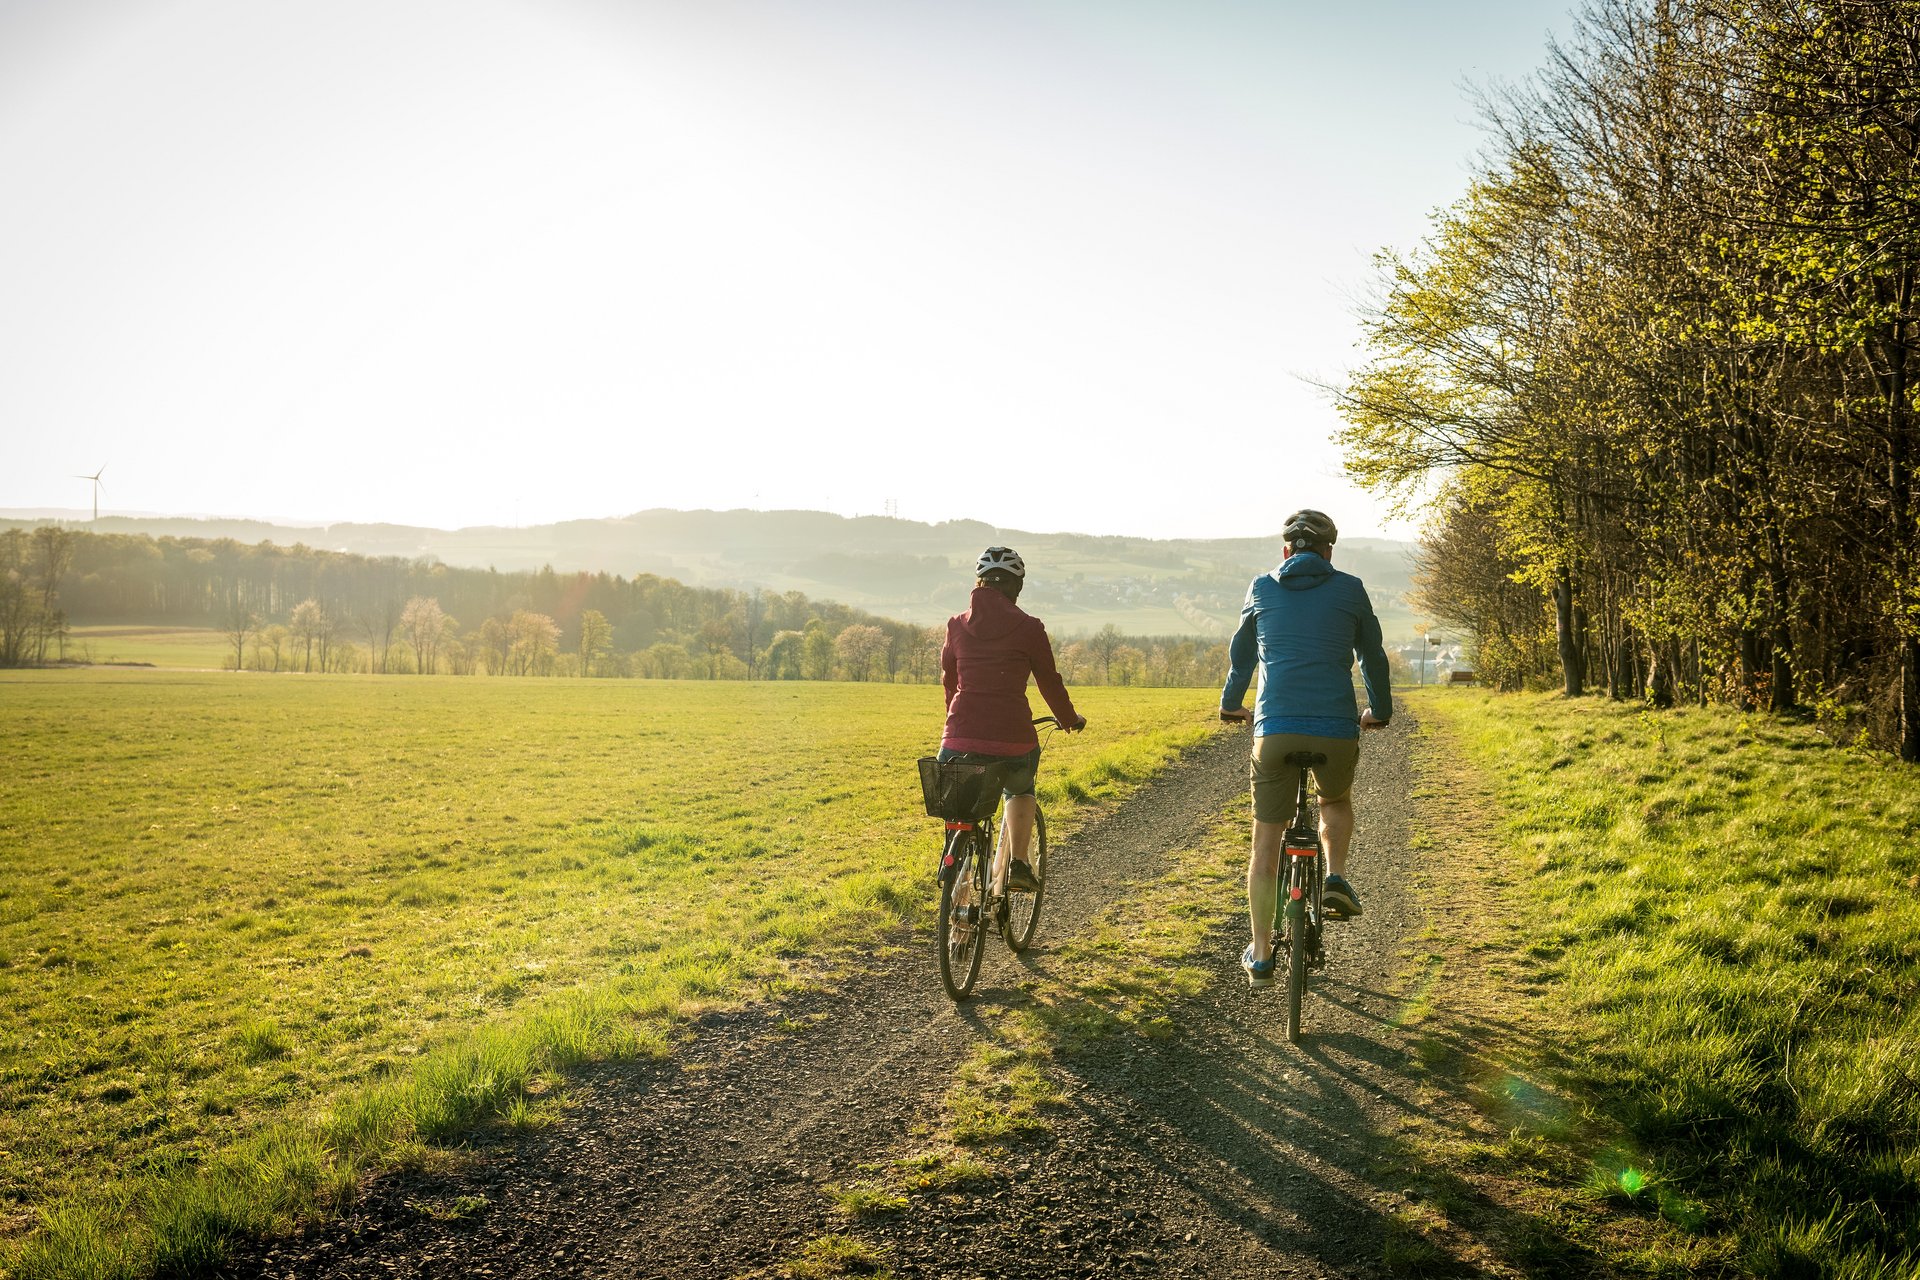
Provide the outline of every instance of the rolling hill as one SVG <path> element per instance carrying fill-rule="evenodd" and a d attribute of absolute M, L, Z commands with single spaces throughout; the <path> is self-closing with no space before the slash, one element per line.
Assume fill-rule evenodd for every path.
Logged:
<path fill-rule="evenodd" d="M 454 566 L 657 574 L 693 585 L 800 591 L 921 625 L 937 622 L 965 605 L 972 562 L 984 546 L 998 542 L 1018 547 L 1033 569 L 1025 600 L 1061 636 L 1088 634 L 1108 624 L 1135 635 L 1224 635 L 1234 622 L 1249 579 L 1277 561 L 1280 538 L 1168 540 L 1000 529 L 974 520 L 930 524 L 882 516 L 846 517 L 821 512 L 651 509 L 627 516 L 526 527 L 470 527 L 451 531 L 389 524 L 278 525 L 260 521 L 159 517 L 103 517 L 97 522 L 70 522 L 103 534 L 118 532 L 306 545 L 367 555 L 430 558 Z M 1335 563 L 1366 580 L 1389 640 L 1411 638 L 1416 621 L 1405 601 L 1413 543 L 1352 537 L 1338 546 Z M 6 513 L 0 525 L 44 523 Z"/>

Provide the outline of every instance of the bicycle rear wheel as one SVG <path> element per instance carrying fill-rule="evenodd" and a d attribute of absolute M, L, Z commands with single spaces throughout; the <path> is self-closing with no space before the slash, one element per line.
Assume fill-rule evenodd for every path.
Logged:
<path fill-rule="evenodd" d="M 1288 945 L 1288 979 L 1287 1038 L 1297 1044 L 1301 1031 L 1303 999 L 1306 985 L 1310 940 L 1304 897 L 1294 898 L 1290 891 L 1284 909 L 1287 922 Z M 1290 879 L 1297 885 L 1299 878 L 1297 866 Z"/>
<path fill-rule="evenodd" d="M 942 983 L 949 997 L 957 1002 L 967 1000 L 977 980 L 982 960 L 986 894 L 986 862 L 977 831 L 964 831 L 953 834 L 953 870 L 942 882 L 937 927 L 938 960 Z"/>
<path fill-rule="evenodd" d="M 1028 859 L 1039 888 L 1030 893 L 1009 889 L 1006 900 L 1006 910 L 1002 920 L 1003 938 L 1010 949 L 1017 954 L 1025 951 L 1036 933 L 1044 894 L 1047 868 L 1046 835 L 1044 815 L 1036 806 L 1034 831 Z"/>

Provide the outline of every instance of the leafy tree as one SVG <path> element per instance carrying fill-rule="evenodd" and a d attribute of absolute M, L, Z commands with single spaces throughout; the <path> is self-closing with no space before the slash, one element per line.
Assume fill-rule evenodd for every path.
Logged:
<path fill-rule="evenodd" d="M 822 620 L 816 618 L 808 620 L 803 633 L 801 665 L 803 678 L 810 680 L 828 680 L 832 675 L 835 650 L 833 637 L 829 635 Z"/>
<path fill-rule="evenodd" d="M 549 615 L 518 609 L 508 621 L 506 628 L 509 646 L 509 665 L 512 675 L 547 675 L 552 673 L 554 658 L 558 651 L 559 627 Z"/>
<path fill-rule="evenodd" d="M 597 667 L 613 650 L 613 628 L 604 614 L 594 609 L 588 609 L 581 613 L 579 651 L 581 674 L 588 676 L 593 675 Z"/>
<path fill-rule="evenodd" d="M 400 616 L 399 624 L 414 654 L 417 674 L 434 675 L 442 639 L 448 620 L 444 610 L 436 599 L 416 595 L 407 601 Z"/>
<path fill-rule="evenodd" d="M 775 680 L 791 680 L 800 678 L 802 669 L 803 632 L 789 629 L 776 632 L 770 641 L 763 657 L 762 670 L 766 679 Z"/>
<path fill-rule="evenodd" d="M 848 679 L 858 681 L 869 680 L 874 675 L 876 664 L 883 658 L 888 646 L 888 636 L 879 627 L 862 624 L 845 627 L 834 640 L 834 650 L 842 670 Z"/>

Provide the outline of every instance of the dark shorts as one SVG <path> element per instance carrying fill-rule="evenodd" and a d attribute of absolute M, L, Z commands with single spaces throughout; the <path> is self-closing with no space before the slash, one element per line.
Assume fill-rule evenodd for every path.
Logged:
<path fill-rule="evenodd" d="M 956 761 L 963 763 L 989 764 L 1006 761 L 1017 762 L 1008 772 L 1003 787 L 1003 795 L 1010 797 L 1034 795 L 1041 749 L 1037 746 L 1029 752 L 1016 756 L 1002 756 L 971 752 L 960 752 L 942 748 L 936 758 L 942 762 Z"/>

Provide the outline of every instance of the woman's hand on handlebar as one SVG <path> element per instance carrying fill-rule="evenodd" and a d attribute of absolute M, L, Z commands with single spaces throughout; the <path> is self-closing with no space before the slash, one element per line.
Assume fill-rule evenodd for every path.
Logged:
<path fill-rule="evenodd" d="M 1087 717 L 1083 715 L 1078 715 L 1076 723 L 1069 726 L 1064 724 L 1062 727 L 1067 733 L 1075 733 L 1084 731 L 1088 725 L 1088 721 Z"/>
<path fill-rule="evenodd" d="M 1219 713 L 1220 718 L 1223 722 L 1234 723 L 1238 722 L 1243 723 L 1252 721 L 1254 717 L 1250 710 L 1243 708 L 1226 709 L 1222 708 Z"/>

